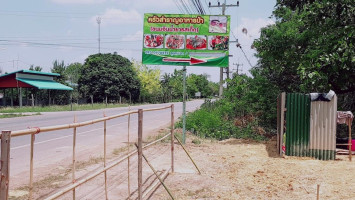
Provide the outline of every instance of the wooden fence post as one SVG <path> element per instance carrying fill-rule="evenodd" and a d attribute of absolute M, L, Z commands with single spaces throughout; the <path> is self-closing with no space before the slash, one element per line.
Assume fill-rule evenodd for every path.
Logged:
<path fill-rule="evenodd" d="M 107 133 L 107 120 L 104 120 L 104 167 L 106 167 L 106 153 L 107 155 L 106 151 L 107 147 L 105 146 L 107 146 L 107 142 L 105 141 L 107 141 L 106 137 Z M 105 194 L 106 200 L 108 199 L 107 184 L 107 171 L 104 171 L 105 187 Z M 106 117 L 105 113 L 104 112 L 103 116 Z"/>
<path fill-rule="evenodd" d="M 1 171 L 0 198 L 1 199 L 7 200 L 9 196 L 8 194 L 9 190 L 9 186 L 10 164 L 10 147 L 11 135 L 11 131 L 2 131 L 1 140 Z"/>
<path fill-rule="evenodd" d="M 127 141 L 127 153 L 128 157 L 127 159 L 128 163 L 126 164 L 128 164 L 127 168 L 128 172 L 127 176 L 128 180 L 128 198 L 129 200 L 131 195 L 130 184 L 130 155 L 129 157 L 130 149 L 130 113 L 128 116 L 128 124 Z M 129 107 L 129 111 L 131 111 L 130 105 Z"/>
<path fill-rule="evenodd" d="M 142 174 L 142 152 L 142 142 L 143 124 L 143 109 L 139 109 L 138 112 L 138 200 L 142 200 L 142 179 L 143 181 Z"/>
<path fill-rule="evenodd" d="M 35 104 L 34 101 L 34 96 L 32 92 L 31 97 L 31 104 L 33 108 Z"/>
<path fill-rule="evenodd" d="M 349 160 L 352 161 L 352 136 L 351 131 L 352 133 L 351 128 L 351 121 L 349 117 L 348 121 L 348 125 L 349 139 L 348 138 L 349 146 Z"/>
<path fill-rule="evenodd" d="M 174 172 L 174 104 L 172 104 L 171 107 L 171 168 L 173 174 Z"/>
<path fill-rule="evenodd" d="M 34 147 L 35 137 L 35 133 L 32 133 L 31 136 L 30 157 L 30 173 L 29 190 L 29 200 L 33 199 L 32 198 L 33 190 L 33 163 Z"/>
<path fill-rule="evenodd" d="M 73 153 L 72 157 L 73 155 L 72 162 L 72 183 L 74 184 L 76 181 L 75 173 L 76 169 L 76 139 L 77 129 L 75 126 L 73 129 Z M 77 199 L 76 198 L 76 190 L 77 189 L 73 188 L 73 200 Z M 76 115 L 74 115 L 74 123 L 76 123 L 77 122 L 76 117 Z"/>

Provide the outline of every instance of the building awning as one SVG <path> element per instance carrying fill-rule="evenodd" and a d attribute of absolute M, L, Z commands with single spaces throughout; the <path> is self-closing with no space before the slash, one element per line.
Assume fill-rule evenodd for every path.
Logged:
<path fill-rule="evenodd" d="M 60 90 L 73 90 L 72 88 L 54 81 L 52 80 L 44 80 L 32 79 L 20 78 L 16 78 L 16 80 L 20 81 L 35 87 L 39 89 L 43 89 Z"/>

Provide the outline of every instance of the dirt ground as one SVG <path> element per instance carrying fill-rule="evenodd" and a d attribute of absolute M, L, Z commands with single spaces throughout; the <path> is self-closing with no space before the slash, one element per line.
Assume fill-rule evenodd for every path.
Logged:
<path fill-rule="evenodd" d="M 181 147 L 175 141 L 175 172 L 168 175 L 164 182 L 176 199 L 312 199 L 316 199 L 317 193 L 317 185 L 320 185 L 319 195 L 321 199 L 355 199 L 355 161 L 349 162 L 347 156 L 338 156 L 336 161 L 321 161 L 308 158 L 290 157 L 283 158 L 278 156 L 276 152 L 276 141 L 258 142 L 243 140 L 232 139 L 220 141 L 201 139 L 189 134 L 187 138 L 186 147 L 203 174 L 198 174 L 195 168 Z M 128 179 L 126 161 L 107 171 L 108 199 L 128 199 L 128 180 L 130 180 L 130 191 L 131 199 L 137 199 L 137 155 L 130 158 L 130 179 Z M 43 199 L 53 191 L 61 188 L 71 183 L 71 174 L 70 165 L 57 165 L 50 175 L 38 175 L 44 178 L 35 183 L 35 189 L 34 199 Z M 145 155 L 155 169 L 160 173 L 170 168 L 171 162 L 170 141 L 166 141 L 158 143 L 143 151 Z M 76 189 L 76 199 L 105 199 L 104 177 L 103 174 Z M 77 167 L 77 177 L 90 174 L 97 169 L 102 168 L 102 157 L 96 157 L 92 156 L 90 160 L 82 163 Z M 152 171 L 144 160 L 143 173 L 144 190 L 152 184 L 156 179 Z M 28 199 L 28 189 L 25 185 L 10 190 L 11 199 Z M 161 185 L 154 193 L 149 193 L 144 199 L 170 199 L 169 195 Z M 126 149 L 115 149 L 109 156 L 110 160 L 114 160 L 126 154 Z M 72 191 L 58 198 L 61 199 L 72 199 Z M 159 137 L 152 137 L 145 140 L 154 140 Z M 161 133 L 167 133 L 169 130 L 162 130 Z"/>
<path fill-rule="evenodd" d="M 190 162 L 183 158 L 187 156 L 179 149 L 178 149 L 176 172 L 169 175 L 165 182 L 167 186 L 176 199 L 316 199 L 317 195 L 317 184 L 319 184 L 319 199 L 355 199 L 355 161 L 349 162 L 348 156 L 337 156 L 337 160 L 333 161 L 321 161 L 308 158 L 290 157 L 283 158 L 278 156 L 276 152 L 276 141 L 272 140 L 265 142 L 255 142 L 243 140 L 231 139 L 219 142 L 215 141 L 203 140 L 201 144 L 197 145 L 191 143 L 191 136 L 186 144 L 192 156 L 202 172 L 201 176 L 195 173 L 186 173 L 186 168 L 194 169 Z M 169 199 L 169 195 L 161 186 L 151 199 Z M 179 159 L 184 159 L 183 164 L 179 163 Z"/>

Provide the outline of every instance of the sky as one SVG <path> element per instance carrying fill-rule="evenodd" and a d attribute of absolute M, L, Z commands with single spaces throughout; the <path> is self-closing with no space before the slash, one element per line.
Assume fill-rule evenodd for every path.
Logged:
<path fill-rule="evenodd" d="M 98 53 L 98 30 L 97 17 L 101 17 L 100 34 L 101 46 L 100 53 L 111 53 L 115 52 L 131 60 L 141 61 L 142 57 L 143 19 L 145 13 L 187 14 L 182 7 L 182 1 L 195 13 L 190 0 L 36 0 L 31 1 L 15 0 L 6 0 L 1 2 L 0 13 L 0 68 L 3 73 L 24 69 L 28 69 L 31 65 L 42 67 L 44 72 L 49 72 L 55 60 L 64 61 L 66 65 L 76 62 L 84 63 L 86 58 L 90 55 Z M 252 42 L 260 36 L 260 28 L 274 23 L 270 17 L 277 0 L 239 0 L 240 7 L 231 7 L 226 10 L 226 14 L 231 16 L 231 39 L 237 38 L 246 55 L 232 42 L 229 47 L 231 56 L 229 61 L 231 70 L 235 72 L 239 63 L 239 72 L 248 74 L 249 69 L 257 64 L 256 53 L 251 47 Z M 187 73 L 208 74 L 210 81 L 219 82 L 219 67 L 199 67 L 187 66 Z M 221 8 L 208 8 L 209 1 L 213 5 L 217 4 L 217 0 L 200 0 L 207 14 L 212 15 L 222 14 Z M 174 69 L 182 69 L 182 67 L 161 65 L 148 67 L 158 67 L 163 73 L 172 73 Z M 237 1 L 227 0 L 226 4 L 236 4 Z M 243 33 L 241 29 L 245 29 L 248 31 Z M 220 0 L 221 5 L 224 0 Z"/>

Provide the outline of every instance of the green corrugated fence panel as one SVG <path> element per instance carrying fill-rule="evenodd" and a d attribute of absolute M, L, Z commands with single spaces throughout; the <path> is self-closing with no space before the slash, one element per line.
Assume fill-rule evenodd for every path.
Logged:
<path fill-rule="evenodd" d="M 310 154 L 311 154 L 310 158 L 311 157 L 321 160 L 335 160 L 336 152 L 335 150 L 330 150 L 314 149 L 310 149 Z"/>
<path fill-rule="evenodd" d="M 286 155 L 291 156 L 310 156 L 309 147 L 310 125 L 310 105 L 311 105 L 309 96 L 304 94 L 292 93 L 287 94 L 286 103 L 287 110 L 286 113 Z"/>

